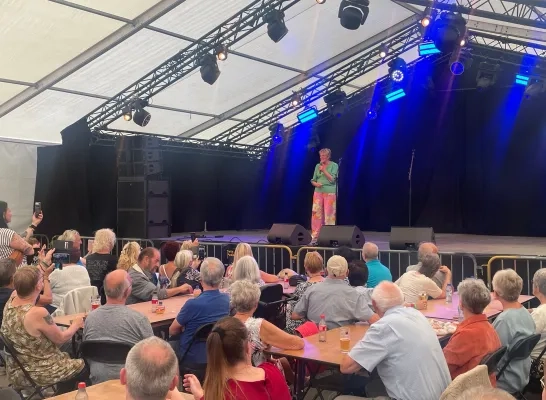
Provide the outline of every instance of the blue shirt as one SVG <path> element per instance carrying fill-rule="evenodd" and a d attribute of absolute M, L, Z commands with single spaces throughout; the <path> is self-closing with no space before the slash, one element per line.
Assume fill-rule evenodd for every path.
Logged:
<path fill-rule="evenodd" d="M 378 285 L 382 281 L 388 281 L 392 282 L 392 275 L 389 269 L 384 265 L 377 259 L 366 261 L 366 265 L 368 268 L 369 274 L 367 284 L 367 288 L 373 288 Z"/>
<path fill-rule="evenodd" d="M 176 319 L 177 321 L 184 329 L 180 337 L 180 358 L 182 357 L 192 338 L 196 330 L 202 325 L 215 322 L 229 314 L 229 306 L 230 300 L 228 295 L 217 290 L 207 290 L 196 298 L 188 300 L 181 309 Z M 191 363 L 206 363 L 206 342 L 194 342 L 186 356 L 184 362 Z"/>

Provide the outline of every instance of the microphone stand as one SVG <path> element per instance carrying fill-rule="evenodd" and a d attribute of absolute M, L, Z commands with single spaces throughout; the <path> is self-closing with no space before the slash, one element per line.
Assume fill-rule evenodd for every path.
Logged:
<path fill-rule="evenodd" d="M 410 228 L 412 225 L 412 174 L 413 166 L 415 155 L 415 149 L 413 149 L 408 173 L 409 189 L 409 199 L 408 204 L 409 202 L 409 208 L 408 212 L 409 216 L 408 225 Z"/>

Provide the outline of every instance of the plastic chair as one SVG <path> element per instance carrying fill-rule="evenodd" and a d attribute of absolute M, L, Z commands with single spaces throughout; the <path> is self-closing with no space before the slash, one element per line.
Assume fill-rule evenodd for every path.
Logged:
<path fill-rule="evenodd" d="M 254 315 L 255 318 L 263 318 L 283 331 L 286 327 L 286 305 L 289 299 L 283 299 L 283 286 L 279 284 L 273 284 L 271 285 L 266 285 L 261 287 L 261 294 L 259 303 Z"/>
<path fill-rule="evenodd" d="M 489 353 L 484 356 L 478 365 L 486 365 L 488 369 L 488 374 L 490 375 L 496 372 L 499 363 L 502 358 L 505 354 L 507 350 L 507 346 L 502 346 L 495 351 Z"/>
<path fill-rule="evenodd" d="M 81 343 L 80 348 L 81 355 L 86 361 L 88 360 L 100 363 L 115 364 L 124 364 L 128 353 L 134 345 L 128 343 L 103 340 L 86 340 Z"/>
<path fill-rule="evenodd" d="M 185 374 L 192 374 L 196 375 L 199 380 L 203 382 L 205 375 L 207 363 L 185 363 L 185 359 L 188 353 L 192 346 L 196 343 L 202 342 L 206 342 L 215 324 L 215 322 L 202 325 L 196 330 L 189 343 L 184 353 L 181 357 L 179 362 L 180 372 L 181 377 Z"/>

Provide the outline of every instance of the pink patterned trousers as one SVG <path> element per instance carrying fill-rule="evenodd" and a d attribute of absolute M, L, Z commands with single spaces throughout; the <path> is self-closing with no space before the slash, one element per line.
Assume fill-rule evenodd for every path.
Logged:
<path fill-rule="evenodd" d="M 317 240 L 320 230 L 323 225 L 335 225 L 336 221 L 336 193 L 326 193 L 314 192 L 313 199 L 311 224 L 313 241 Z"/>

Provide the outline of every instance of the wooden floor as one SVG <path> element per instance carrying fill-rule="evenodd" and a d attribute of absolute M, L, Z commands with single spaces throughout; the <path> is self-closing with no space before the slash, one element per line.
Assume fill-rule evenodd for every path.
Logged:
<path fill-rule="evenodd" d="M 535 256 L 542 255 L 546 256 L 546 238 L 536 237 L 488 236 L 482 235 L 451 234 L 436 233 L 436 242 L 441 252 L 464 252 L 473 254 L 498 255 L 530 255 Z M 253 231 L 228 231 L 206 232 L 196 232 L 197 235 L 205 235 L 200 241 L 221 242 L 237 242 L 241 241 L 251 243 L 267 243 L 267 230 Z M 377 244 L 380 250 L 389 250 L 389 232 L 364 232 L 366 240 Z M 189 238 L 189 233 L 178 233 L 170 236 L 181 241 Z"/>

